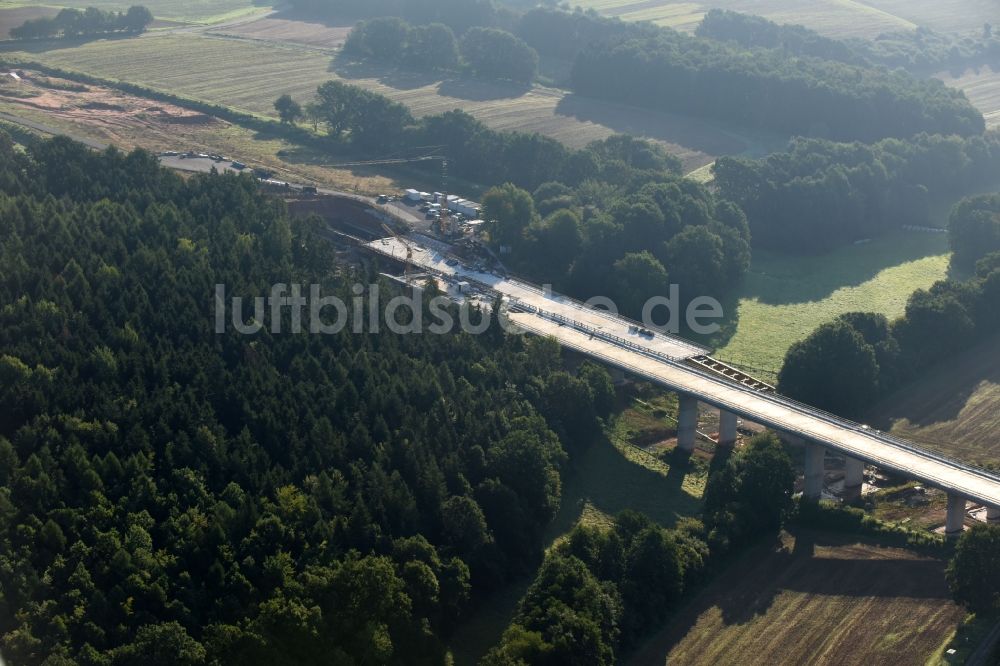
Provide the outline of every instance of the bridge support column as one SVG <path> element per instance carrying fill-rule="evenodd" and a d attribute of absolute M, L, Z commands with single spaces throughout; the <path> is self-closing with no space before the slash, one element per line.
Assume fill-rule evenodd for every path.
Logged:
<path fill-rule="evenodd" d="M 804 484 L 803 497 L 811 500 L 819 500 L 822 494 L 824 474 L 825 447 L 811 442 L 805 442 Z"/>
<path fill-rule="evenodd" d="M 950 493 L 947 496 L 947 508 L 945 532 L 946 536 L 951 537 L 957 537 L 961 535 L 964 529 L 964 523 L 966 507 L 966 499 L 961 496 Z"/>
<path fill-rule="evenodd" d="M 996 507 L 986 506 L 986 519 L 987 523 L 993 524 L 1000 523 L 1000 507 Z"/>
<path fill-rule="evenodd" d="M 724 410 L 720 410 L 719 431 L 717 444 L 720 446 L 734 446 L 737 441 L 737 414 Z"/>
<path fill-rule="evenodd" d="M 625 383 L 625 371 L 619 368 L 613 367 L 610 370 L 610 376 L 613 384 L 618 385 Z"/>
<path fill-rule="evenodd" d="M 845 490 L 850 489 L 855 489 L 859 490 L 863 484 L 865 464 L 862 460 L 850 457 L 846 457 L 845 462 L 845 467 L 844 486 Z"/>
<path fill-rule="evenodd" d="M 686 394 L 679 394 L 679 408 L 677 432 L 677 448 L 681 450 L 689 452 L 693 451 L 695 447 L 696 433 L 698 417 L 698 401 L 696 397 Z"/>

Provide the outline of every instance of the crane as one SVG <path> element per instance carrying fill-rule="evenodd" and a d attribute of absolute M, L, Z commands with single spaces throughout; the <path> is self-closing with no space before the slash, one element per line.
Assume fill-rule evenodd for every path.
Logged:
<path fill-rule="evenodd" d="M 411 246 L 407 240 L 401 236 L 393 229 L 383 222 L 381 225 L 383 229 L 402 244 L 406 249 L 406 256 L 404 264 L 404 277 L 409 277 L 410 269 L 413 262 L 413 251 Z"/>

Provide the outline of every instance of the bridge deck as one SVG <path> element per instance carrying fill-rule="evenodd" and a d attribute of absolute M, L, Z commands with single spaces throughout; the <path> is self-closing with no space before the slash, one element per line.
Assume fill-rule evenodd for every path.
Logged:
<path fill-rule="evenodd" d="M 410 264 L 456 281 L 467 280 L 503 295 L 511 309 L 509 320 L 530 333 L 553 337 L 565 346 L 676 391 L 693 395 L 702 401 L 774 429 L 810 440 L 882 468 L 993 507 L 1000 507 L 1000 476 L 944 457 L 771 392 L 765 392 L 701 371 L 685 362 L 708 351 L 680 338 L 658 334 L 651 338 L 636 331 L 634 323 L 609 313 L 591 309 L 565 296 L 549 293 L 522 281 L 477 270 L 448 258 L 448 247 L 429 239 L 410 240 Z M 404 262 L 407 257 L 407 248 L 399 238 L 383 238 L 368 243 L 369 249 Z"/>
<path fill-rule="evenodd" d="M 645 336 L 635 329 L 637 324 L 607 312 L 586 307 L 578 301 L 556 293 L 544 291 L 538 287 L 517 279 L 480 271 L 449 258 L 444 247 L 432 247 L 434 240 L 422 238 L 409 243 L 412 251 L 410 260 L 411 264 L 456 280 L 468 280 L 522 303 L 591 327 L 606 335 L 615 337 L 654 353 L 677 359 L 685 359 L 706 354 L 709 350 L 677 337 L 661 335 Z M 407 253 L 402 241 L 394 238 L 376 239 L 367 245 L 372 249 L 401 261 L 405 260 Z"/>
<path fill-rule="evenodd" d="M 709 376 L 679 363 L 652 358 L 568 325 L 547 319 L 540 314 L 512 312 L 508 316 L 515 324 L 534 334 L 554 337 L 564 346 L 597 358 L 633 374 L 671 389 L 695 395 L 700 400 L 780 431 L 799 436 L 879 467 L 991 506 L 1000 506 L 1000 479 L 985 472 L 890 439 L 856 424 L 834 419 L 771 393 L 762 393 L 722 379 Z"/>

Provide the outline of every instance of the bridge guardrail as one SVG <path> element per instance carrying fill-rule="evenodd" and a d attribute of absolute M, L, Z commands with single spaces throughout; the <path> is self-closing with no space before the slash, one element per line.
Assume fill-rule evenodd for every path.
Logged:
<path fill-rule="evenodd" d="M 873 438 L 952 467 L 976 474 L 1000 483 L 1000 473 L 981 467 L 954 460 L 883 432 L 863 427 L 861 424 L 793 399 L 779 393 L 761 393 L 736 383 L 723 380 L 700 368 L 684 365 L 685 370 L 694 372 L 708 380 L 751 393 L 768 401 L 798 410 L 833 424 Z M 526 303 L 519 303 L 519 307 L 530 310 L 541 317 L 555 320 L 591 334 L 627 347 L 644 355 L 674 366 L 679 365 L 677 359 L 655 351 L 582 323 L 576 322 L 556 313 L 544 312 Z"/>
<path fill-rule="evenodd" d="M 877 439 L 911 453 L 925 457 L 945 465 L 1000 483 L 1000 474 L 992 470 L 954 460 L 883 432 L 865 428 L 861 424 L 793 399 L 776 392 L 761 393 L 735 382 L 726 381 L 703 369 L 683 364 L 683 370 L 695 373 L 709 381 L 755 395 L 761 399 L 797 410 L 843 428 Z M 658 361 L 677 367 L 681 366 L 680 359 L 656 351 L 620 337 L 556 313 L 545 311 L 522 300 L 499 292 L 493 287 L 474 279 L 462 276 L 483 290 L 506 299 L 516 307 L 546 319 L 550 319 L 625 347 Z M 876 465 L 894 468 L 894 462 L 870 455 Z M 948 486 L 946 482 L 932 475 L 922 474 L 927 479 Z M 372 248 L 381 253 L 396 258 L 395 254 L 369 244 Z M 613 363 L 617 361 L 597 351 L 596 355 Z M 690 346 L 698 347 L 680 337 L 675 339 Z M 626 318 L 622 317 L 624 321 L 641 328 L 641 324 L 634 324 Z M 656 333 L 674 341 L 674 336 Z M 535 286 L 519 280 L 515 280 L 538 290 Z M 454 274 L 445 274 L 444 277 L 456 278 Z"/>

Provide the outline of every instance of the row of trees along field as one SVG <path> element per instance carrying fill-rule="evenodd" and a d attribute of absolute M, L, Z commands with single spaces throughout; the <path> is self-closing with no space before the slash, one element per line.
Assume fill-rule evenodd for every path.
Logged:
<path fill-rule="evenodd" d="M 817 253 L 905 225 L 930 225 L 929 212 L 935 204 L 948 204 L 969 193 L 1000 182 L 1000 133 L 994 131 L 969 138 L 921 134 L 909 140 L 887 139 L 873 144 L 839 143 L 816 139 L 793 139 L 787 151 L 757 160 L 738 157 L 721 157 L 712 169 L 720 196 L 739 205 L 748 218 L 755 245 L 791 252 Z"/>
<path fill-rule="evenodd" d="M 795 476 L 791 461 L 774 435 L 756 436 L 711 474 L 707 487 L 702 520 L 684 519 L 673 529 L 664 529 L 637 512 L 626 511 L 616 516 L 610 528 L 579 525 L 550 550 L 501 641 L 481 662 L 482 666 L 517 664 L 581 664 L 600 666 L 615 664 L 646 635 L 660 627 L 680 603 L 685 592 L 696 588 L 729 556 L 751 543 L 776 534 L 792 505 L 791 497 Z"/>
<path fill-rule="evenodd" d="M 1000 59 L 1000 37 L 987 22 L 979 32 L 964 35 L 942 34 L 921 26 L 913 30 L 883 33 L 873 40 L 854 38 L 840 40 L 824 36 L 804 26 L 779 24 L 758 16 L 714 8 L 706 14 L 696 30 L 698 36 L 738 44 L 747 48 L 777 49 L 789 56 L 805 56 L 838 61 L 855 65 L 882 65 L 890 68 L 901 67 L 916 73 L 932 73 L 948 68 L 982 64 Z"/>
<path fill-rule="evenodd" d="M 402 19 L 394 17 L 383 17 L 361 22 L 353 28 L 343 48 L 344 55 L 353 58 L 371 59 L 409 68 L 424 70 L 462 70 L 481 78 L 508 80 L 520 83 L 530 83 L 538 74 L 538 54 L 521 39 L 506 31 L 488 27 L 474 27 L 465 32 L 461 40 L 457 40 L 451 28 L 444 24 L 411 25 Z"/>
<path fill-rule="evenodd" d="M 994 252 L 978 260 L 974 277 L 964 281 L 952 280 L 939 281 L 928 290 L 919 290 L 910 296 L 903 317 L 889 323 L 884 316 L 872 313 L 849 313 L 819 327 L 808 338 L 790 347 L 778 378 L 778 388 L 782 393 L 837 414 L 860 419 L 877 399 L 884 396 L 925 369 L 967 349 L 977 341 L 996 334 L 1000 319 L 1000 252 Z"/>
<path fill-rule="evenodd" d="M 457 110 L 415 119 L 406 107 L 382 95 L 339 81 L 328 81 L 318 87 L 315 97 L 303 105 L 290 99 L 281 99 L 280 107 L 287 109 L 286 120 L 297 120 L 300 113 L 312 122 L 317 132 L 321 126 L 327 137 L 337 140 L 337 147 L 343 149 L 345 144 L 360 154 L 377 155 L 382 151 L 397 155 L 409 150 L 422 150 L 429 145 L 439 147 L 457 173 L 472 181 L 483 183 L 511 182 L 521 187 L 533 189 L 553 179 L 574 185 L 593 179 L 623 185 L 679 173 L 681 164 L 677 158 L 645 141 L 619 136 L 594 143 L 582 150 L 572 150 L 557 140 L 534 133 L 494 131 L 465 112 Z"/>
<path fill-rule="evenodd" d="M 316 283 L 349 302 L 352 294 L 314 220 L 289 220 L 280 201 L 262 197 L 249 177 L 210 175 L 181 179 L 144 152 L 97 154 L 61 138 L 20 151 L 3 137 L 0 153 L 0 428 L 0 650 L 11 663 L 135 664 L 441 663 L 448 635 L 471 602 L 539 561 L 541 533 L 560 503 L 560 471 L 578 442 L 567 435 L 597 431 L 613 395 L 608 374 L 592 365 L 573 377 L 563 372 L 556 344 L 490 330 L 487 334 L 409 335 L 316 335 L 214 333 L 213 285 L 225 284 L 229 295 L 258 296 L 276 282 Z"/>
<path fill-rule="evenodd" d="M 105 11 L 95 7 L 89 7 L 84 10 L 68 8 L 63 9 L 55 16 L 30 19 L 23 24 L 10 30 L 11 37 L 15 39 L 32 39 L 49 38 L 58 36 L 69 37 L 99 35 L 119 32 L 133 34 L 142 33 L 153 20 L 153 14 L 144 6 L 130 6 L 126 12 Z"/>

